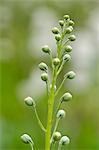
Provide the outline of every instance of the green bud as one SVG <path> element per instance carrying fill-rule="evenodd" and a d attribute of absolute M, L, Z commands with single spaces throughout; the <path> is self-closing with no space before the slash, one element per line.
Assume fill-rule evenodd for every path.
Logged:
<path fill-rule="evenodd" d="M 62 103 L 64 101 L 70 101 L 72 99 L 72 95 L 71 94 L 67 92 L 68 93 L 65 93 L 61 98 Z"/>
<path fill-rule="evenodd" d="M 42 61 L 39 65 L 39 69 L 43 71 L 47 71 L 48 70 L 48 66 L 44 63 Z"/>
<path fill-rule="evenodd" d="M 71 26 L 70 26 L 64 31 L 68 34 L 69 34 L 73 31 L 73 27 Z"/>
<path fill-rule="evenodd" d="M 60 110 L 57 112 L 57 116 L 56 117 L 61 119 L 65 117 L 65 111 L 64 110 Z"/>
<path fill-rule="evenodd" d="M 48 46 L 49 45 L 45 45 L 42 47 L 42 51 L 45 53 L 49 53 L 50 55 L 50 50 Z"/>
<path fill-rule="evenodd" d="M 53 35 L 54 34 L 58 34 L 59 33 L 59 29 L 56 27 L 55 26 L 52 30 Z"/>
<path fill-rule="evenodd" d="M 68 39 L 71 41 L 75 41 L 76 40 L 76 36 L 74 35 L 70 35 Z"/>
<path fill-rule="evenodd" d="M 71 52 L 72 51 L 72 47 L 70 45 L 66 45 L 68 46 L 64 46 L 66 47 L 64 48 L 66 52 Z"/>
<path fill-rule="evenodd" d="M 59 132 L 55 132 L 53 136 L 53 140 L 55 141 L 59 141 L 61 138 L 61 133 Z"/>
<path fill-rule="evenodd" d="M 54 66 L 58 66 L 60 63 L 60 62 L 59 58 L 54 58 L 53 61 Z"/>
<path fill-rule="evenodd" d="M 63 57 L 63 61 L 66 62 L 70 61 L 71 60 L 71 56 L 69 54 L 65 54 Z"/>
<path fill-rule="evenodd" d="M 21 140 L 26 144 L 33 143 L 32 139 L 28 134 L 24 134 L 21 136 Z"/>
<path fill-rule="evenodd" d="M 76 75 L 75 72 L 71 71 L 69 71 L 66 75 L 67 78 L 70 79 L 74 79 Z"/>
<path fill-rule="evenodd" d="M 69 137 L 65 136 L 64 136 L 60 139 L 59 144 L 60 145 L 67 145 L 71 142 L 70 141 Z"/>
<path fill-rule="evenodd" d="M 25 104 L 29 106 L 34 106 L 35 108 L 36 104 L 35 101 L 30 97 L 28 97 L 24 99 Z"/>
<path fill-rule="evenodd" d="M 41 78 L 43 81 L 47 81 L 48 79 L 48 74 L 47 73 L 43 73 L 41 74 Z"/>
<path fill-rule="evenodd" d="M 64 24 L 64 21 L 63 20 L 59 20 L 59 24 L 62 28 Z"/>
<path fill-rule="evenodd" d="M 60 34 L 56 34 L 55 37 L 56 40 L 59 41 L 61 40 L 61 35 Z"/>
<path fill-rule="evenodd" d="M 70 27 L 73 32 L 73 27 L 71 26 L 69 26 L 69 29 Z"/>
<path fill-rule="evenodd" d="M 69 26 L 74 26 L 74 21 L 70 20 L 69 21 Z"/>
<path fill-rule="evenodd" d="M 69 15 L 64 15 L 64 19 L 66 20 L 70 19 Z"/>

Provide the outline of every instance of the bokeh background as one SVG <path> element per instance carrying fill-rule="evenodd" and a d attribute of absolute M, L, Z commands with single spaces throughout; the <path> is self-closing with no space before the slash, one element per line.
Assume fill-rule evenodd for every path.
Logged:
<path fill-rule="evenodd" d="M 28 150 L 30 149 L 29 145 L 23 144 L 20 140 L 20 135 L 23 133 L 28 133 L 32 136 L 36 146 L 39 150 L 43 150 L 44 144 L 44 135 L 38 125 L 35 116 L 30 108 L 26 107 L 24 103 L 24 98 L 27 96 L 32 96 L 36 100 L 38 113 L 44 124 L 46 125 L 47 99 L 46 93 L 46 89 L 44 83 L 40 79 L 40 72 L 38 68 L 38 64 L 43 60 L 50 65 L 48 57 L 41 52 L 41 45 L 48 44 L 55 52 L 55 41 L 52 33 L 51 32 L 52 27 L 57 26 L 58 20 L 61 19 L 64 14 L 69 14 L 75 22 L 75 33 L 77 40 L 72 44 L 73 48 L 72 58 L 72 62 L 65 66 L 63 73 L 67 72 L 67 71 L 72 69 L 77 73 L 76 78 L 72 81 L 66 82 L 61 92 L 57 98 L 57 101 L 63 93 L 67 90 L 71 92 L 74 96 L 73 100 L 67 104 L 63 104 L 63 108 L 67 111 L 67 115 L 65 119 L 61 121 L 58 129 L 62 132 L 63 135 L 67 135 L 71 138 L 71 142 L 67 149 L 72 150 L 99 150 L 99 0 L 93 0 L 48 0 L 1 0 L 0 3 L 0 113 L 0 150 L 16 150 L 20 149 Z M 66 150 L 66 147 L 62 149 Z M 61 75 L 60 79 L 63 77 Z"/>

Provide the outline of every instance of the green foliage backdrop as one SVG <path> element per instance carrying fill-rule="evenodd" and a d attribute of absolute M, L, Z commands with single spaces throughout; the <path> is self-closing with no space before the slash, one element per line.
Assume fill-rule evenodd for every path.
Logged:
<path fill-rule="evenodd" d="M 88 0 L 84 1 L 76 0 L 78 1 L 72 0 L 69 1 L 65 0 L 50 0 L 46 1 L 32 0 L 4 0 L 0 2 L 0 105 L 0 150 L 6 150 L 29 149 L 28 145 L 24 145 L 20 140 L 20 134 L 26 132 L 31 134 L 36 145 L 40 150 L 44 145 L 44 135 L 37 125 L 35 115 L 34 117 L 33 112 L 24 105 L 23 99 L 30 94 L 30 96 L 36 97 L 37 101 L 37 106 L 38 112 L 44 123 L 46 124 L 46 117 L 47 107 L 46 94 L 41 88 L 42 92 L 37 87 L 33 81 L 37 81 L 40 77 L 38 72 L 38 78 L 35 78 L 35 71 L 38 70 L 37 66 L 44 56 L 41 53 L 41 48 L 42 44 L 52 44 L 48 46 L 54 47 L 53 40 L 53 35 L 51 38 L 51 27 L 56 24 L 57 20 L 61 19 L 64 14 L 69 14 L 75 22 L 75 28 L 77 39 L 76 43 L 74 47 L 73 56 L 74 61 L 69 67 L 73 68 L 80 73 L 78 80 L 78 75 L 73 84 L 68 83 L 64 86 L 63 90 L 64 92 L 67 85 L 69 89 L 73 93 L 74 97 L 72 101 L 68 105 L 64 104 L 63 108 L 69 111 L 66 118 L 61 124 L 62 132 L 71 136 L 71 142 L 68 149 L 72 150 L 74 149 L 78 150 L 82 149 L 99 150 L 99 47 L 98 43 L 99 37 L 99 2 L 94 0 Z M 81 39 L 85 40 L 84 46 Z M 45 41 L 47 37 L 48 41 Z M 68 66 L 65 67 L 68 69 Z M 46 31 L 48 28 L 48 32 Z"/>

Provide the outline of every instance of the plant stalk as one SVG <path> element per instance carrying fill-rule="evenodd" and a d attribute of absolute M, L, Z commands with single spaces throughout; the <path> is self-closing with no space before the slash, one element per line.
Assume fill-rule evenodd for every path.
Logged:
<path fill-rule="evenodd" d="M 54 133 L 56 132 L 59 122 L 60 118 L 59 118 L 57 119 L 56 120 L 55 127 L 54 128 L 52 136 L 50 142 L 52 145 Z"/>
<path fill-rule="evenodd" d="M 43 125 L 39 118 L 36 108 L 37 107 L 34 107 L 34 111 L 39 125 L 41 129 L 45 132 L 46 132 L 46 130 Z"/>
<path fill-rule="evenodd" d="M 48 110 L 47 123 L 46 133 L 45 142 L 45 150 L 50 150 L 50 140 L 51 136 L 52 122 L 52 116 L 53 112 L 54 98 L 55 96 L 54 91 L 54 87 L 56 83 L 56 70 L 54 70 L 53 78 L 51 91 L 49 96 L 48 105 Z"/>

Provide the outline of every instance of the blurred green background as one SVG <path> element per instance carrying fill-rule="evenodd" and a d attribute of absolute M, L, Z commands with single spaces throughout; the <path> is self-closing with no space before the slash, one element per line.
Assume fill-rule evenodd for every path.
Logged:
<path fill-rule="evenodd" d="M 77 40 L 72 44 L 73 48 L 72 58 L 72 62 L 68 64 L 70 66 L 65 66 L 63 74 L 64 73 L 69 70 L 73 69 L 77 74 L 76 78 L 72 81 L 68 81 L 64 86 L 61 92 L 57 98 L 57 101 L 63 93 L 67 90 L 71 92 L 74 96 L 73 100 L 67 104 L 64 104 L 63 107 L 67 112 L 66 119 L 62 120 L 59 126 L 59 131 L 61 131 L 63 135 L 67 135 L 71 138 L 71 142 L 69 146 L 62 149 L 77 150 L 99 150 L 99 0 L 83 0 L 85 1 L 77 0 L 47 0 L 43 1 L 35 0 L 1 0 L 0 3 L 0 113 L 0 150 L 16 150 L 20 149 L 28 150 L 30 149 L 29 145 L 23 144 L 20 140 L 20 135 L 23 133 L 29 133 L 32 137 L 35 143 L 35 145 L 39 150 L 43 150 L 44 144 L 44 135 L 41 130 L 38 126 L 35 116 L 30 108 L 26 107 L 24 103 L 24 98 L 27 96 L 32 96 L 36 100 L 38 112 L 40 117 L 46 126 L 47 98 L 44 83 L 40 79 L 40 72 L 38 68 L 39 61 L 44 61 L 50 65 L 48 57 L 41 53 L 41 45 L 48 44 L 54 51 L 55 47 L 55 41 L 53 36 L 51 32 L 52 27 L 56 26 L 59 19 L 62 19 L 63 14 L 69 14 L 75 22 L 75 35 L 77 36 Z"/>

